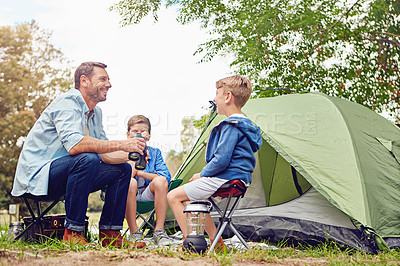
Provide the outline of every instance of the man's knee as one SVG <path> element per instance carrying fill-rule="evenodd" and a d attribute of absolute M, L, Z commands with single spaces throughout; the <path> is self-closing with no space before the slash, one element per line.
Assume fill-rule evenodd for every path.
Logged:
<path fill-rule="evenodd" d="M 129 182 L 130 182 L 131 178 L 132 169 L 130 165 L 127 163 L 124 163 L 120 164 L 113 164 L 111 165 L 115 171 L 117 168 L 120 172 L 120 177 L 128 180 L 126 181 Z"/>
<path fill-rule="evenodd" d="M 129 163 L 123 163 L 122 165 L 124 173 L 128 175 L 130 178 L 132 173 L 132 168 Z"/>
<path fill-rule="evenodd" d="M 99 165 L 100 161 L 100 157 L 95 153 L 80 153 L 82 154 L 75 155 L 73 156 L 77 158 L 80 165 L 86 165 L 89 167 L 93 167 Z"/>

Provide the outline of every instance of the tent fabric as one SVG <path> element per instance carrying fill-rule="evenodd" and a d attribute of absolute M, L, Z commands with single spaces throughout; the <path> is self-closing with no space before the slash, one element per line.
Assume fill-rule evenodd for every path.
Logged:
<path fill-rule="evenodd" d="M 267 240 L 274 242 L 278 242 L 283 239 L 298 243 L 320 243 L 325 241 L 327 233 L 329 232 L 329 239 L 344 245 L 364 250 L 370 252 L 374 252 L 377 248 L 375 244 L 368 238 L 367 234 L 357 229 L 351 221 L 348 216 L 335 207 L 313 188 L 311 188 L 303 195 L 287 203 L 269 207 L 263 207 L 236 210 L 232 217 L 234 223 L 237 229 L 242 232 L 246 238 L 254 241 Z M 232 233 L 228 231 L 222 236 L 227 237 L 231 237 Z M 210 214 L 214 217 L 214 213 Z"/>
<path fill-rule="evenodd" d="M 346 100 L 319 93 L 308 93 L 304 94 L 293 94 L 269 98 L 251 99 L 241 110 L 252 122 L 260 127 L 264 144 L 256 154 L 257 162 L 252 183 L 238 208 L 235 218 L 244 222 L 240 227 L 243 231 L 255 230 L 254 223 L 264 228 L 252 233 L 259 238 L 278 239 L 286 234 L 271 237 L 270 233 L 274 230 L 270 221 L 276 219 L 291 226 L 295 223 L 300 224 L 304 231 L 297 232 L 299 236 L 311 235 L 305 232 L 313 227 L 320 239 L 331 239 L 365 251 L 376 250 L 376 242 L 369 240 L 375 237 L 386 239 L 389 246 L 396 246 L 400 237 L 400 210 L 397 202 L 400 197 L 400 129 L 388 120 L 363 106 Z M 175 176 L 187 182 L 193 174 L 201 171 L 205 164 L 204 153 L 209 131 L 224 118 L 213 113 L 209 123 L 202 133 L 192 151 Z M 329 216 L 329 219 L 308 219 L 300 214 L 293 216 L 281 211 L 285 209 L 290 210 L 291 202 L 302 202 L 292 212 L 305 213 L 311 212 Z M 247 215 L 256 212 L 258 218 L 246 222 Z M 330 204 L 329 208 L 318 208 L 323 201 Z M 360 240 L 349 242 L 346 238 Z M 333 237 L 333 232 L 337 232 L 338 236 Z"/>

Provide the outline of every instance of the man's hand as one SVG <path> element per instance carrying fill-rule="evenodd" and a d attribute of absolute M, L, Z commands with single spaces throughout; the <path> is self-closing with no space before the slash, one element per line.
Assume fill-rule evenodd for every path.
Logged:
<path fill-rule="evenodd" d="M 196 175 L 195 173 L 189 181 L 190 182 L 194 181 L 201 178 L 200 173 L 196 173 Z"/>
<path fill-rule="evenodd" d="M 125 142 L 121 145 L 121 149 L 126 152 L 137 152 L 143 155 L 143 151 L 146 145 L 146 141 L 142 138 L 137 138 L 137 137 L 135 138 L 130 138 L 124 141 L 122 142 Z"/>

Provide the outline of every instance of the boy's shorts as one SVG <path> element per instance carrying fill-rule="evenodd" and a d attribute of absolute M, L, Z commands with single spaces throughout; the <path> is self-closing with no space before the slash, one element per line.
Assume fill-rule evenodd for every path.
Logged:
<path fill-rule="evenodd" d="M 155 201 L 155 195 L 151 193 L 150 188 L 150 186 L 147 186 L 143 192 L 139 194 L 138 192 L 137 197 L 137 201 Z"/>
<path fill-rule="evenodd" d="M 201 178 L 183 185 L 184 190 L 187 196 L 190 201 L 205 200 L 206 200 L 211 196 L 224 184 L 230 180 L 213 177 L 201 177 Z"/>

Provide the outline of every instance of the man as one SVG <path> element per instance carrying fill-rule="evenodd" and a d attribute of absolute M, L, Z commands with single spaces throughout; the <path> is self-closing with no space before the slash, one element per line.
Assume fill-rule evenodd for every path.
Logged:
<path fill-rule="evenodd" d="M 129 243 L 124 240 L 120 233 L 123 224 L 128 190 L 131 177 L 131 166 L 126 163 L 127 157 L 118 164 L 106 164 L 100 160 L 101 154 L 118 151 L 142 153 L 146 143 L 142 138 L 134 138 L 118 141 L 108 141 L 102 126 L 102 113 L 100 108 L 95 106 L 99 103 L 106 100 L 108 91 L 111 87 L 105 64 L 96 62 L 84 62 L 75 70 L 75 89 L 72 89 L 58 97 L 46 108 L 29 133 L 27 137 L 20 155 L 13 186 L 12 195 L 17 196 L 27 193 L 38 196 L 43 196 L 47 199 L 55 199 L 65 195 L 66 222 L 63 242 L 86 244 L 86 240 L 82 234 L 84 227 L 89 194 L 107 186 L 107 193 L 99 223 L 100 239 L 103 246 L 110 245 L 121 247 Z M 139 248 L 145 246 L 143 242 L 135 244 Z"/>

